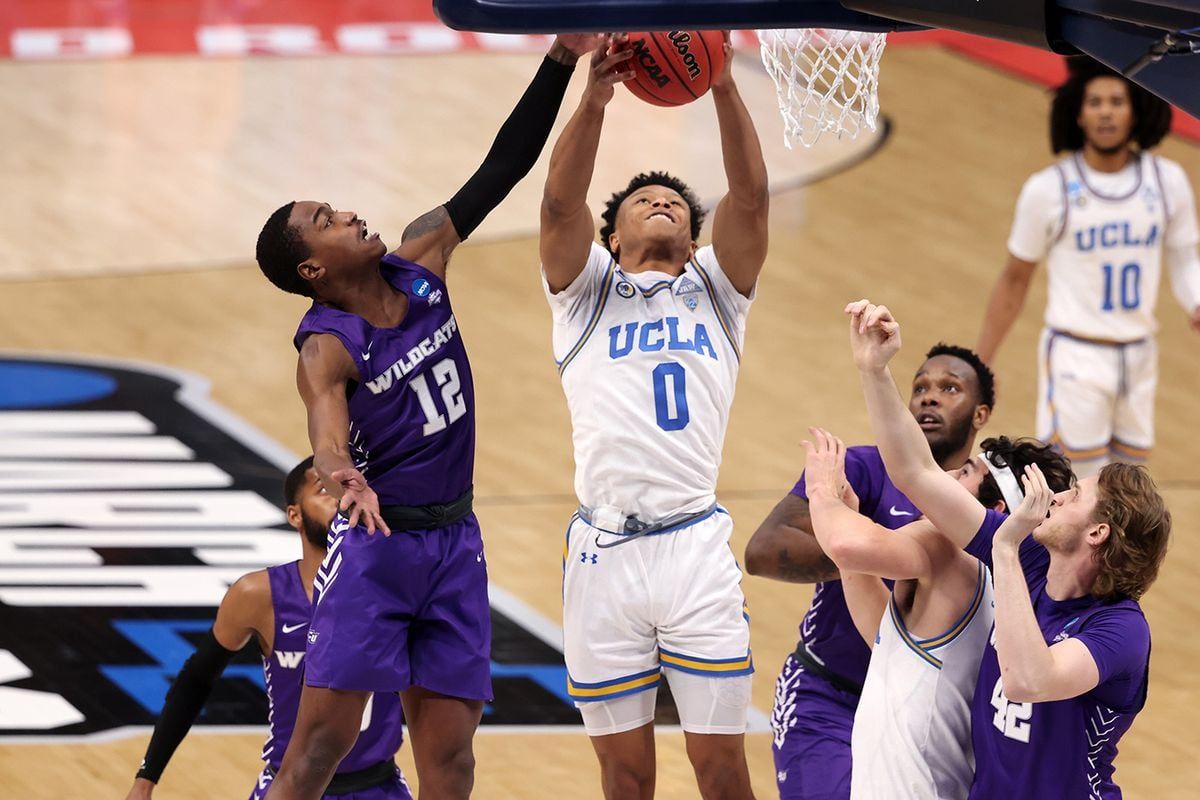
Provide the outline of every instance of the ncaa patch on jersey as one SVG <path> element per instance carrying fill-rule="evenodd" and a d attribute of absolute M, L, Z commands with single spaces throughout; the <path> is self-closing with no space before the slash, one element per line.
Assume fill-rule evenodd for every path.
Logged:
<path fill-rule="evenodd" d="M 209 399 L 207 383 L 193 375 L 158 366 L 98 360 L 0 357 L 0 653 L 0 738 L 85 736 L 120 729 L 143 734 L 157 717 L 170 683 L 212 624 L 216 608 L 230 584 L 247 572 L 300 557 L 299 535 L 287 525 L 280 499 L 283 476 L 299 459 Z M 498 587 L 491 588 L 493 702 L 485 708 L 484 725 L 580 725 L 580 717 L 567 693 L 560 630 Z M 235 658 L 213 690 L 199 723 L 210 727 L 265 725 L 268 710 L 259 650 L 253 642 Z"/>
<path fill-rule="evenodd" d="M 412 286 L 413 293 L 419 297 L 425 297 L 430 294 L 432 287 L 429 281 L 423 278 L 419 278 L 413 281 Z"/>
<path fill-rule="evenodd" d="M 675 295 L 679 296 L 691 293 L 697 293 L 702 291 L 701 287 L 686 275 L 683 276 L 675 290 Z"/>
<path fill-rule="evenodd" d="M 627 299 L 632 297 L 635 293 L 635 288 L 631 283 L 624 281 L 617 282 L 616 290 L 617 294 L 622 297 Z"/>

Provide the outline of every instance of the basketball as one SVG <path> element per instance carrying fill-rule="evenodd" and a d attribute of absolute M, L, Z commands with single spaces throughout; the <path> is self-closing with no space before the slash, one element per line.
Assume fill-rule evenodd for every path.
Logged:
<path fill-rule="evenodd" d="M 625 82 L 630 91 L 645 102 L 660 106 L 677 106 L 689 103 L 704 95 L 710 89 L 713 78 L 725 67 L 724 36 L 720 31 L 655 31 L 629 34 L 628 45 L 634 54 L 632 60 L 635 77 Z"/>

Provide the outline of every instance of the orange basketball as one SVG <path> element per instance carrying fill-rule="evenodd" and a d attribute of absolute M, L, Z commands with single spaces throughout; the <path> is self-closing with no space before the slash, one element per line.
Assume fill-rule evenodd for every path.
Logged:
<path fill-rule="evenodd" d="M 633 52 L 632 64 L 635 77 L 624 84 L 634 95 L 651 104 L 662 106 L 679 106 L 693 101 L 708 92 L 713 79 L 724 67 L 725 62 L 723 34 L 718 31 L 657 31 L 628 34 L 628 46 Z"/>

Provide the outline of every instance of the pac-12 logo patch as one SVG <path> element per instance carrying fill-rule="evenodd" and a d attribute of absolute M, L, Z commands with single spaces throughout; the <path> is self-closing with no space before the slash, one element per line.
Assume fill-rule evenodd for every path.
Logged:
<path fill-rule="evenodd" d="M 430 294 L 432 287 L 429 281 L 423 278 L 418 278 L 412 282 L 412 289 L 414 294 L 419 297 L 424 297 Z"/>
<path fill-rule="evenodd" d="M 299 559 L 302 545 L 278 502 L 285 472 L 299 459 L 209 399 L 207 384 L 195 376 L 158 366 L 85 359 L 7 356 L 0 358 L 0 662 L 0 748 L 6 738 L 78 736 L 118 730 L 144 735 L 159 714 L 172 680 L 212 626 L 218 604 L 230 585 L 246 572 Z M 495 585 L 491 589 L 492 677 L 496 699 L 485 708 L 484 725 L 580 725 L 580 716 L 567 692 L 559 629 Z M 260 651 L 253 639 L 216 682 L 200 723 L 209 727 L 263 725 L 268 713 Z M 430 281 L 414 281 L 414 291 L 430 291 Z M 673 707 L 666 708 L 667 720 L 677 721 Z"/>
<path fill-rule="evenodd" d="M 624 281 L 620 281 L 616 287 L 616 291 L 619 296 L 627 299 L 633 296 L 635 292 L 635 288 L 631 283 Z"/>

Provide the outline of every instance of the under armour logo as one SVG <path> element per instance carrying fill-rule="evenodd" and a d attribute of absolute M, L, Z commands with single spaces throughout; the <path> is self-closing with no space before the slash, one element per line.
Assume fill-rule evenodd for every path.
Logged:
<path fill-rule="evenodd" d="M 594 553 L 590 554 L 585 552 L 581 554 L 581 563 L 587 563 L 596 564 L 598 561 L 598 554 Z"/>

